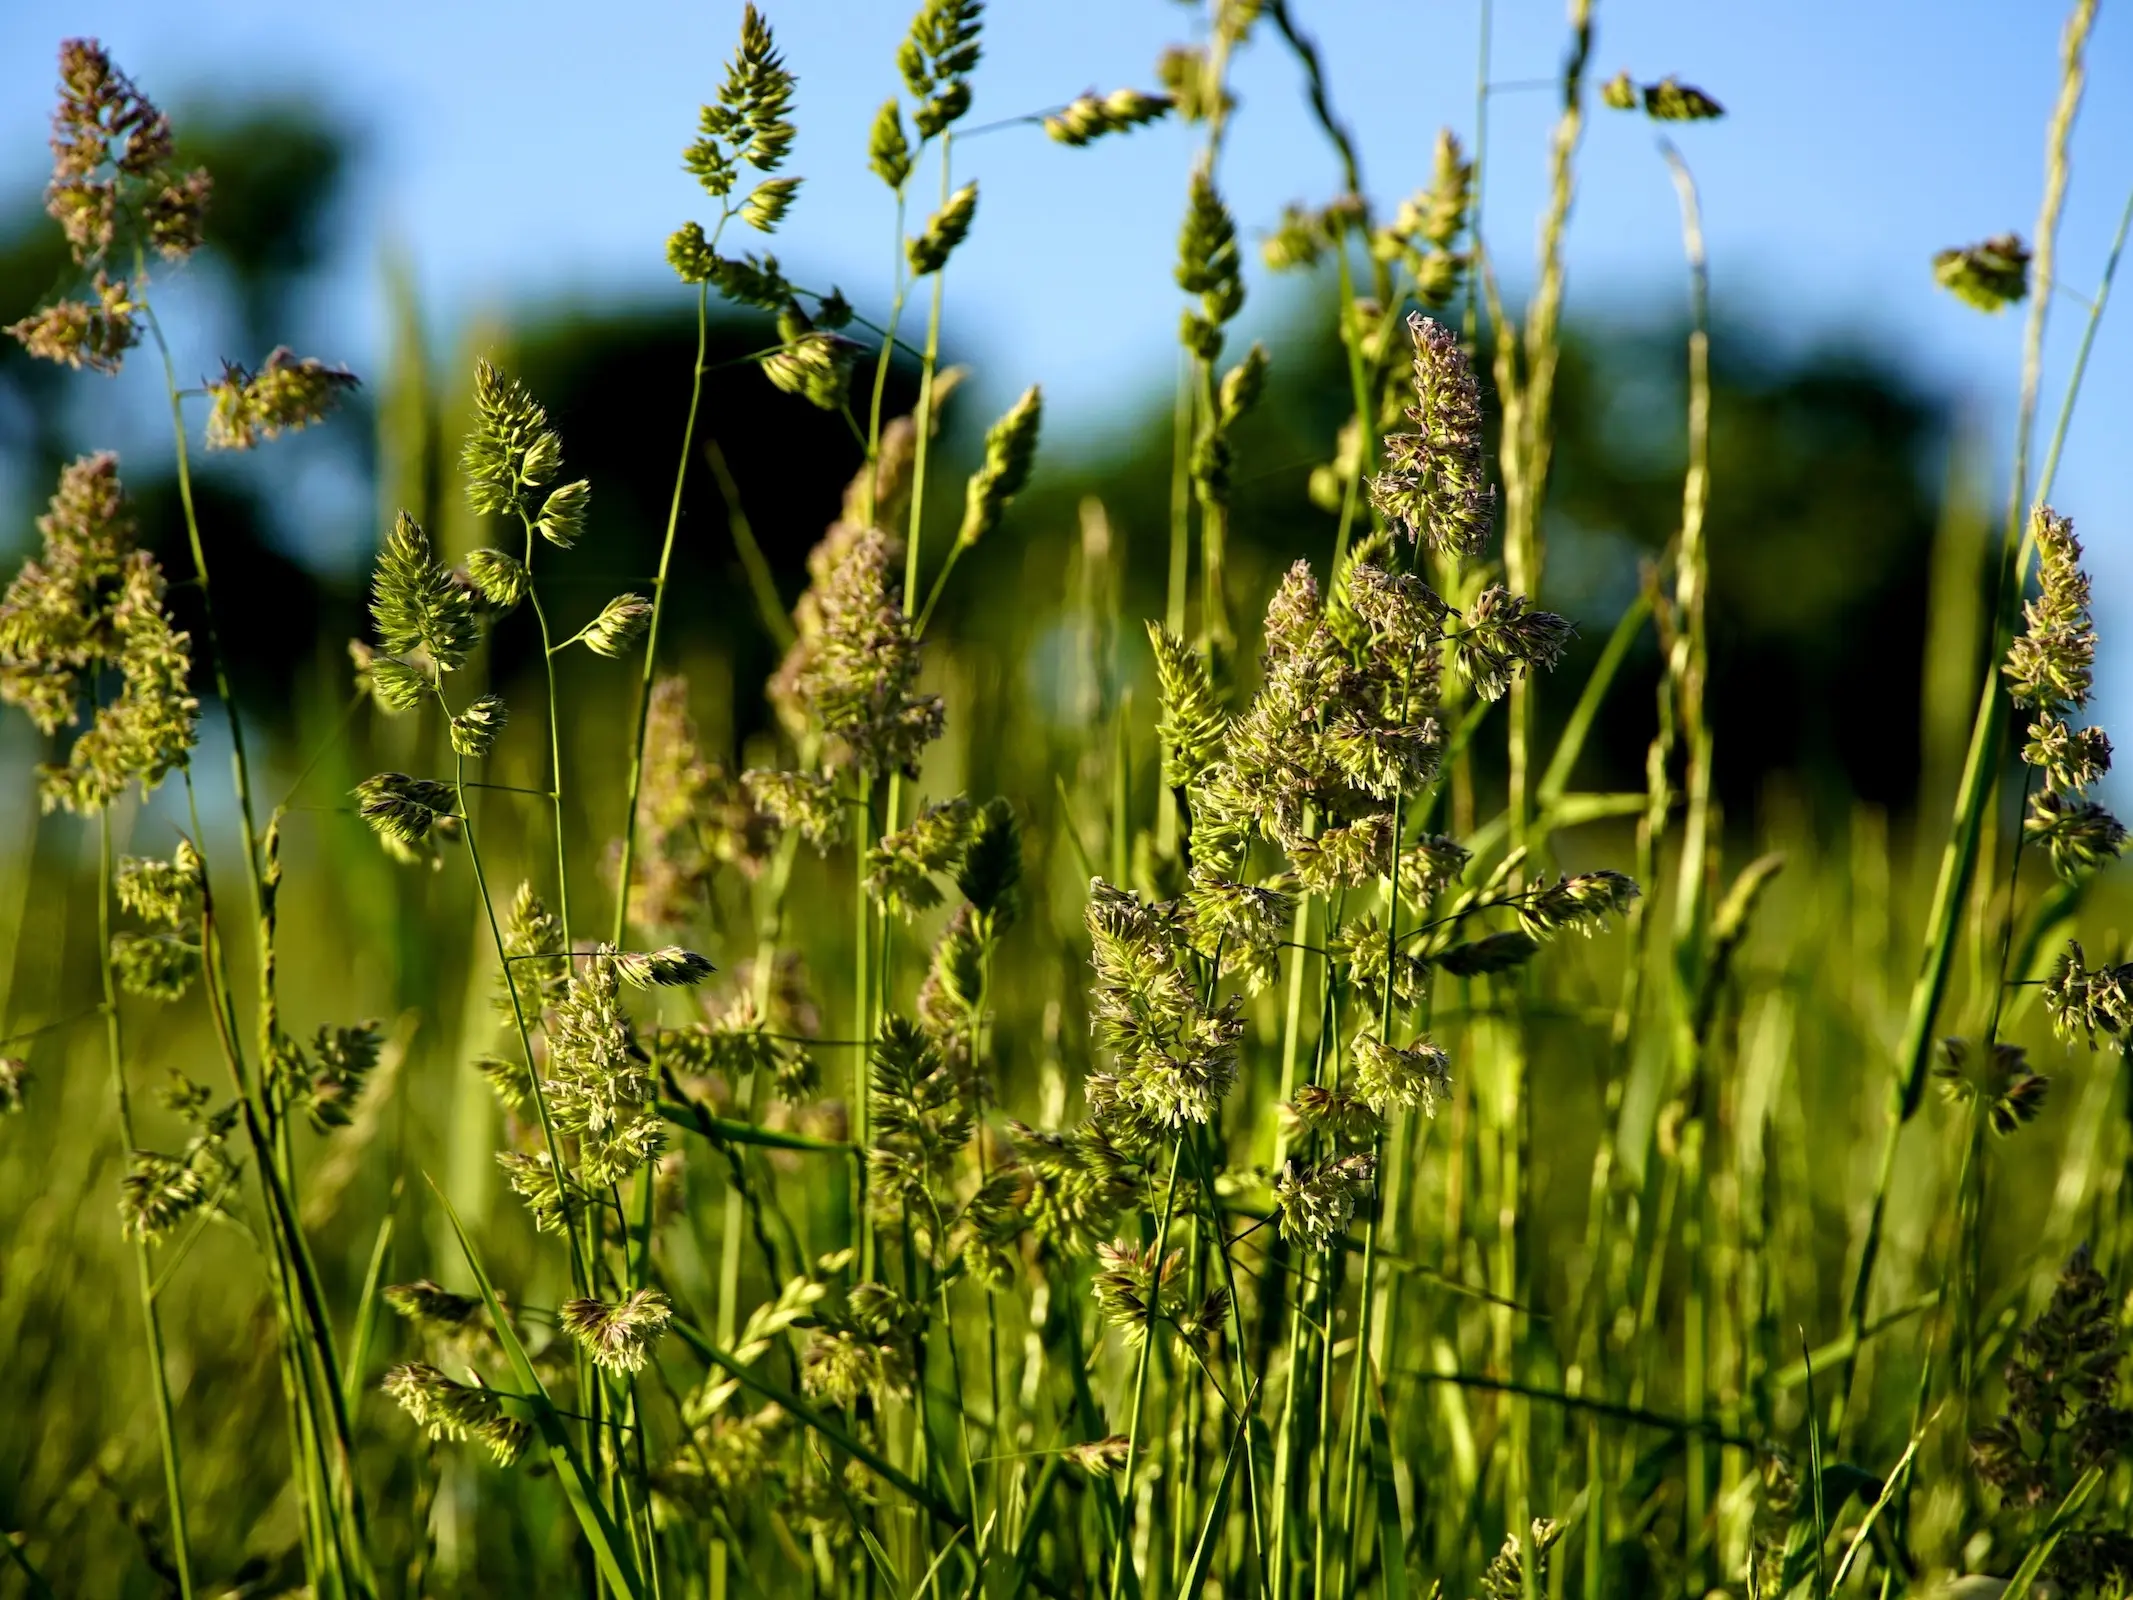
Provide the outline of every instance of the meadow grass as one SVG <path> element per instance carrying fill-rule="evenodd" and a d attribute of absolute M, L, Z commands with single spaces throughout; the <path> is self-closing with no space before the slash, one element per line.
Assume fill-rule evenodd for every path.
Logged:
<path fill-rule="evenodd" d="M 1968 743 L 1945 835 L 1921 823 L 1917 864 L 1863 804 L 1836 842 L 1774 801 L 1753 831 L 1722 815 L 1710 699 L 1711 316 L 1693 139 L 1724 108 L 1679 78 L 1590 80 L 1597 5 L 1574 0 L 1531 295 L 1514 315 L 1478 221 L 1489 90 L 1487 0 L 1475 128 L 1438 138 L 1425 184 L 1380 216 L 1303 16 L 1284 0 L 1218 0 L 1157 79 L 963 132 L 983 49 L 977 0 L 925 0 L 865 153 L 896 219 L 883 322 L 790 280 L 762 244 L 794 206 L 795 74 L 754 8 L 684 159 L 715 211 L 675 232 L 667 259 L 695 300 L 696 361 L 655 423 L 681 435 L 656 573 L 596 608 L 558 577 L 600 491 L 501 351 L 465 373 L 453 509 L 382 529 L 367 633 L 285 750 L 248 733 L 189 451 L 255 449 L 331 418 L 356 375 L 286 350 L 181 388 L 153 304 L 198 246 L 213 176 L 178 165 L 168 121 L 94 42 L 64 44 L 49 201 L 80 280 L 9 330 L 36 356 L 110 373 L 146 338 L 165 375 L 186 536 L 182 573 L 139 548 L 115 457 L 69 465 L 0 609 L 0 690 L 44 739 L 43 812 L 6 857 L 14 949 L 0 1029 L 0 1347 L 11 1354 L 0 1449 L 1 1594 L 1130 1596 L 2122 1594 L 2133 1581 L 2133 1409 L 2121 1403 L 2133 1102 L 2120 1065 L 2133 1007 L 2105 872 L 2126 836 L 2092 796 L 2111 745 L 2085 718 L 2097 648 L 2079 538 L 2049 496 L 2124 226 L 2041 455 L 2042 353 L 2094 3 L 2072 8 L 2035 229 L 1942 253 L 1939 283 L 1985 312 L 2027 303 L 2021 402 Z M 953 153 L 978 132 L 1086 145 L 1170 117 L 1196 130 L 1177 239 L 1180 345 L 1161 615 L 1125 614 L 1121 537 L 1093 500 L 1065 562 L 1059 719 L 940 619 L 970 551 L 1015 538 L 1044 417 L 1033 387 L 993 422 L 959 494 L 942 480 L 950 269 L 984 212 Z M 1569 221 L 1589 117 L 1664 123 L 1689 305 L 1679 522 L 1556 725 L 1534 686 L 1565 663 L 1577 622 L 1541 609 Z M 1344 187 L 1265 233 L 1270 269 L 1329 264 L 1351 414 L 1311 478 L 1325 516 L 1266 595 L 1247 594 L 1229 551 L 1237 429 L 1281 372 L 1237 340 L 1246 246 L 1220 182 L 1237 50 L 1291 52 Z M 763 380 L 844 419 L 863 460 L 788 609 L 702 406 L 713 295 L 774 321 Z M 735 692 L 670 592 L 692 474 L 717 480 L 758 623 L 780 651 L 768 729 L 731 749 Z M 1660 660 L 1642 789 L 1581 788 L 1601 714 L 1647 634 Z M 382 481 L 419 482 L 403 418 L 386 406 Z M 889 415 L 897 358 L 914 363 L 916 410 Z M 538 653 L 538 672 L 503 672 L 496 636 Z M 172 620 L 171 585 L 197 591 L 197 633 Z"/>

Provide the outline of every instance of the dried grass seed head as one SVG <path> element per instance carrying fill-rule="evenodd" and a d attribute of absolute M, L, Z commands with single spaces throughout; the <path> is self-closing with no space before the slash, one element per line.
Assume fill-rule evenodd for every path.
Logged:
<path fill-rule="evenodd" d="M 1273 1188 L 1283 1238 L 1322 1254 L 1335 1248 L 1343 1237 L 1354 1214 L 1357 1195 L 1370 1187 L 1376 1175 L 1376 1158 L 1371 1152 L 1356 1151 L 1313 1164 L 1291 1159 L 1276 1175 Z"/>
<path fill-rule="evenodd" d="M 64 469 L 47 511 L 37 522 L 43 545 L 38 556 L 26 562 L 0 596 L 0 700 L 21 707 L 47 736 L 78 718 L 84 672 L 112 662 L 121 652 L 112 614 L 126 563 L 134 547 L 135 526 L 113 455 L 106 453 L 77 459 Z"/>
<path fill-rule="evenodd" d="M 33 357 L 78 370 L 83 368 L 108 375 L 119 372 L 125 353 L 140 339 L 139 309 L 128 281 L 111 277 L 100 268 L 90 281 L 94 299 L 61 299 L 31 313 L 5 329 Z"/>
<path fill-rule="evenodd" d="M 626 593 L 609 601 L 595 619 L 582 630 L 579 637 L 589 650 L 603 657 L 616 660 L 629 652 L 649 628 L 653 612 L 653 605 L 640 595 Z"/>
<path fill-rule="evenodd" d="M 2080 942 L 2070 940 L 2051 968 L 2043 985 L 2043 1002 L 2060 1038 L 2070 1041 L 2079 1033 L 2093 1047 L 2099 1032 L 2125 1049 L 2128 1029 L 2133 1027 L 2133 965 L 2111 965 L 2089 968 Z"/>
<path fill-rule="evenodd" d="M 662 1292 L 650 1288 L 633 1291 L 614 1303 L 583 1296 L 568 1301 L 560 1308 L 558 1321 L 597 1366 L 610 1373 L 635 1373 L 643 1369 L 658 1338 L 665 1332 L 673 1317 L 670 1303 Z"/>
<path fill-rule="evenodd" d="M 1952 1104 L 1968 1106 L 1981 1101 L 1993 1130 L 2003 1138 L 2038 1116 L 2046 1100 L 2050 1079 L 2030 1069 L 2024 1049 L 1998 1040 L 1981 1049 L 1958 1037 L 1941 1040 L 1940 1057 L 1933 1070 L 1945 1098 Z"/>
<path fill-rule="evenodd" d="M 930 140 L 945 131 L 966 113 L 971 103 L 969 79 L 981 59 L 982 0 L 924 0 L 899 48 L 896 61 L 907 91 L 918 103 L 912 116 L 922 139 Z"/>
<path fill-rule="evenodd" d="M 967 236 L 973 223 L 978 202 L 978 186 L 973 180 L 954 191 L 928 219 L 922 232 L 907 241 L 906 255 L 913 277 L 922 277 L 940 270 Z"/>
<path fill-rule="evenodd" d="M 919 649 L 895 592 L 886 537 L 876 530 L 861 531 L 817 593 L 820 627 L 796 676 L 795 689 L 829 742 L 832 763 L 856 766 L 877 776 L 895 770 L 914 776 L 920 754 L 941 732 L 943 711 L 939 696 L 916 693 Z"/>
<path fill-rule="evenodd" d="M 2027 297 L 2031 252 L 2018 234 L 2005 233 L 1972 245 L 1941 250 L 1933 258 L 1934 281 L 1976 310 L 1994 314 Z"/>
<path fill-rule="evenodd" d="M 391 1369 L 380 1385 L 432 1440 L 478 1438 L 500 1466 L 514 1465 L 533 1439 L 533 1427 L 506 1414 L 499 1396 L 485 1388 L 461 1384 L 427 1363 L 410 1363 Z"/>
<path fill-rule="evenodd" d="M 225 361 L 222 378 L 205 386 L 212 402 L 204 440 L 209 450 L 248 450 L 261 441 L 306 428 L 323 420 L 345 394 L 360 386 L 354 372 L 311 358 L 298 358 L 288 347 L 277 347 L 257 373 Z"/>
<path fill-rule="evenodd" d="M 1413 540 L 1436 553 L 1473 557 L 1485 547 L 1494 516 L 1495 490 L 1487 483 L 1478 378 L 1454 330 L 1416 312 L 1407 321 L 1414 347 L 1413 376 L 1416 404 L 1405 413 L 1420 431 L 1385 438 L 1385 469 L 1371 481 L 1372 505 Z"/>
<path fill-rule="evenodd" d="M 1164 118 L 1176 103 L 1171 95 L 1147 93 L 1133 88 L 1123 88 L 1101 95 L 1092 90 L 1080 96 L 1058 112 L 1043 118 L 1046 134 L 1057 142 L 1078 147 L 1107 135 L 1126 132 Z"/>
<path fill-rule="evenodd" d="M 473 594 L 455 580 L 453 573 L 435 556 L 426 532 L 404 511 L 399 514 L 379 558 L 373 581 L 371 610 L 383 647 L 390 655 L 403 656 L 421 650 L 441 672 L 453 672 L 463 665 L 478 639 Z"/>
<path fill-rule="evenodd" d="M 973 546 L 997 527 L 1006 507 L 1027 483 L 1035 460 L 1042 413 L 1042 390 L 1032 385 L 987 432 L 982 461 L 967 483 L 965 512 L 958 534 L 959 545 Z"/>
<path fill-rule="evenodd" d="M 199 247 L 211 182 L 205 170 L 176 167 L 169 121 L 114 64 L 97 40 L 76 38 L 63 42 L 59 55 L 60 92 L 52 121 L 53 168 L 45 191 L 46 211 L 60 225 L 77 268 L 94 269 L 90 287 L 95 299 L 60 299 L 30 314 L 7 329 L 33 357 L 114 373 L 139 335 L 134 298 L 126 282 L 108 277 L 101 264 L 112 254 L 151 249 L 168 261 L 182 261 Z"/>
<path fill-rule="evenodd" d="M 74 742 L 64 766 L 39 768 L 43 808 L 89 813 L 106 807 L 133 783 L 145 794 L 171 772 L 185 767 L 197 734 L 199 703 L 188 691 L 191 668 L 189 635 L 176 629 L 164 602 L 164 581 L 159 567 L 146 552 L 135 551 L 126 558 L 108 618 L 117 653 L 102 664 L 118 668 L 120 691 L 96 710 L 90 727 Z"/>
<path fill-rule="evenodd" d="M 481 759 L 489 756 L 509 717 L 505 703 L 499 695 L 488 693 L 477 697 L 451 719 L 449 727 L 450 742 L 456 754 L 471 759 Z"/>
<path fill-rule="evenodd" d="M 1420 1108 L 1425 1115 L 1434 1119 L 1439 1103 L 1449 1097 L 1451 1085 L 1448 1056 L 1443 1049 L 1424 1040 L 1405 1048 L 1393 1046 L 1368 1033 L 1357 1038 L 1354 1050 L 1354 1082 L 1356 1095 L 1382 1118 L 1396 1108 Z"/>

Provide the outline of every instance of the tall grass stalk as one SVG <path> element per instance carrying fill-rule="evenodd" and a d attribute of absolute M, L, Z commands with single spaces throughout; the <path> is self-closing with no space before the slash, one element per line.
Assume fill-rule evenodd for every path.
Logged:
<path fill-rule="evenodd" d="M 1948 838 L 1937 873 L 1920 968 L 1914 983 L 1896 1064 L 1884 1140 L 1848 1303 L 1849 1328 L 1856 1345 L 1866 1325 L 1901 1135 L 1923 1101 L 1933 1033 L 1960 935 L 1960 911 L 1969 889 L 1998 781 L 2008 704 L 1999 674 L 2034 550 L 2026 519 L 2031 500 L 2029 461 L 2042 369 L 2043 336 L 2054 291 L 2057 232 L 2070 174 L 2069 142 L 2086 81 L 2086 49 L 2096 10 L 2094 0 L 2075 0 L 2062 36 L 2060 89 L 2046 139 L 2044 187 L 2035 235 L 2034 277 L 2023 343 L 2022 372 L 2008 504 L 1998 559 L 1982 682 Z M 1840 1423 L 1850 1409 L 1857 1353 L 1843 1361 L 1832 1389 Z"/>
<path fill-rule="evenodd" d="M 182 1600 L 191 1600 L 193 1589 L 191 1543 L 182 1464 L 167 1373 L 163 1333 L 147 1239 L 137 1236 L 133 1243 L 139 1299 L 164 1479 L 172 1560 Z M 112 961 L 111 909 L 113 864 L 111 821 L 108 809 L 99 813 L 98 939 L 106 1051 L 123 1150 L 128 1157 L 139 1148 L 126 1076 L 118 996 Z"/>

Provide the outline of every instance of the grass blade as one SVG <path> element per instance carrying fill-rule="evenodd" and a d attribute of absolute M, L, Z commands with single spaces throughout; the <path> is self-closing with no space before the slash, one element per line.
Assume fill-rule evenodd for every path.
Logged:
<path fill-rule="evenodd" d="M 657 1105 L 660 1116 L 668 1122 L 700 1134 L 716 1143 L 745 1144 L 783 1150 L 830 1154 L 848 1154 L 853 1148 L 852 1144 L 768 1129 L 746 1122 L 718 1116 L 696 1102 L 660 1100 Z"/>
<path fill-rule="evenodd" d="M 2076 1483 L 2058 1507 L 2039 1539 L 2029 1550 L 1999 1600 L 2024 1600 L 2061 1537 L 2103 1480 L 2102 1467 L 2090 1467 Z"/>
<path fill-rule="evenodd" d="M 379 1295 L 394 1230 L 394 1214 L 389 1212 L 380 1227 L 367 1270 L 352 1326 L 349 1362 L 343 1374 L 344 1406 L 351 1419 L 355 1417 L 363 1390 Z"/>
<path fill-rule="evenodd" d="M 720 1368 L 747 1389 L 775 1403 L 822 1438 L 860 1461 L 939 1521 L 954 1529 L 968 1527 L 968 1518 L 947 1501 L 927 1489 L 798 1396 L 762 1378 L 714 1344 L 688 1323 L 676 1318 L 669 1326 L 704 1361 Z"/>
<path fill-rule="evenodd" d="M 1536 797 L 1544 811 L 1554 805 L 1563 795 L 1599 709 L 1621 665 L 1651 611 L 1651 595 L 1642 591 L 1623 613 L 1586 682 L 1537 789 Z"/>
<path fill-rule="evenodd" d="M 1370 1375 L 1368 1407 L 1372 1477 L 1375 1489 L 1380 1559 L 1384 1575 L 1384 1589 L 1388 1600 L 1408 1600 L 1409 1593 L 1403 1527 L 1393 1470 L 1394 1458 L 1386 1416 L 1383 1391 L 1374 1369 Z"/>
<path fill-rule="evenodd" d="M 1832 1581 L 1832 1590 L 1840 1589 L 1880 1515 L 1892 1501 L 1927 1431 L 1923 1427 L 1911 1440 L 1864 1517 L 1839 1564 Z M 1929 1418 L 1926 1427 L 1930 1427 L 1933 1419 Z"/>
<path fill-rule="evenodd" d="M 1260 1387 L 1256 1383 L 1243 1407 L 1217 1484 L 1191 1558 L 1177 1590 L 1178 1600 L 1194 1600 L 1200 1595 L 1219 1542 L 1229 1494 L 1249 1431 L 1250 1418 L 1257 1402 Z"/>
<path fill-rule="evenodd" d="M 433 1180 L 428 1180 L 449 1220 L 520 1390 L 531 1398 L 529 1407 L 561 1484 L 607 1582 L 629 1600 L 643 1600 L 645 1593 L 629 1552 L 590 1480 L 556 1409 L 501 1306 L 478 1253 L 449 1199 Z"/>
<path fill-rule="evenodd" d="M 1824 1502 L 1823 1463 L 1820 1423 L 1814 1391 L 1812 1354 L 1807 1350 L 1804 1328 L 1798 1331 L 1806 1365 L 1806 1407 L 1809 1436 L 1815 1546 L 1814 1550 L 1815 1586 L 1813 1592 L 1818 1598 L 1829 1594 L 1825 1564 L 1825 1552 L 1827 1540 L 1827 1509 Z"/>

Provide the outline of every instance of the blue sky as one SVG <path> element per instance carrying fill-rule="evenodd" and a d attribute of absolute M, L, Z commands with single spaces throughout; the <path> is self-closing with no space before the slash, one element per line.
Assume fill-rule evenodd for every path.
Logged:
<path fill-rule="evenodd" d="M 660 261 L 664 237 L 703 203 L 677 159 L 737 31 L 738 4 L 449 0 L 293 7 L 280 0 L 36 0 L 0 8 L 0 181 L 32 181 L 40 169 L 56 39 L 95 33 L 159 99 L 274 94 L 313 96 L 366 137 L 370 156 L 351 197 L 357 252 L 312 309 L 309 344 L 362 370 L 379 343 L 378 253 L 395 242 L 410 251 L 433 323 L 447 329 L 472 312 L 627 293 L 680 294 Z M 1704 192 L 1716 298 L 1811 340 L 1847 338 L 1891 349 L 1965 397 L 2004 457 L 2019 361 L 2020 316 L 1982 317 L 1932 289 L 1927 262 L 1938 247 L 2033 226 L 2063 7 L 2043 0 L 1598 0 L 1595 69 L 1651 79 L 1673 71 L 1725 101 L 1729 118 L 1679 134 Z M 957 171 L 981 182 L 979 225 L 948 280 L 952 329 L 991 398 L 1042 381 L 1055 439 L 1097 440 L 1129 427 L 1172 369 L 1177 296 L 1168 274 L 1193 133 L 1166 125 L 1075 152 L 1021 127 L 958 142 Z M 890 202 L 862 163 L 871 112 L 896 85 L 892 51 L 908 20 L 906 0 L 770 0 L 769 13 L 800 84 L 794 170 L 809 182 L 774 247 L 793 276 L 879 304 L 895 245 Z M 1387 203 L 1424 181 L 1436 128 L 1474 135 L 1478 0 L 1298 0 L 1297 14 L 1322 47 L 1338 107 L 1360 138 L 1368 187 Z M 1172 0 L 995 0 L 971 126 L 1055 105 L 1085 88 L 1152 83 L 1156 53 L 1193 30 L 1199 13 Z M 1591 126 L 1568 248 L 1572 311 L 1646 310 L 1682 293 L 1677 211 L 1648 123 L 1605 114 Z M 2133 627 L 2133 468 L 2133 295 L 2104 326 L 2056 497 L 2095 555 L 2100 621 Z M 1553 95 L 1516 86 L 1556 73 L 1567 37 L 1561 0 L 1497 0 L 1494 30 L 1485 230 L 1514 284 L 1532 251 Z M 1236 64 L 1241 106 L 1223 184 L 1248 233 L 1268 225 L 1286 200 L 1326 198 L 1336 182 L 1332 158 L 1308 124 L 1294 63 L 1269 27 Z M 2095 33 L 2062 250 L 2064 284 L 2089 293 L 2133 177 L 2133 22 L 2107 5 Z M 2045 394 L 2054 407 L 2084 308 L 2066 295 L 2056 303 Z M 2133 704 L 2133 652 L 2118 652 L 2115 703 Z M 1252 261 L 1255 309 L 1278 303 Z"/>

